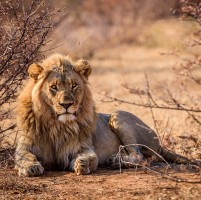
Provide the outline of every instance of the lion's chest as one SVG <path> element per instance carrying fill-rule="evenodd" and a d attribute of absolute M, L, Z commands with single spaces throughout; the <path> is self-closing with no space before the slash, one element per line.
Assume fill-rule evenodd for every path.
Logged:
<path fill-rule="evenodd" d="M 34 143 L 38 145 L 33 145 L 32 152 L 36 155 L 38 159 L 46 169 L 64 169 L 62 170 L 69 168 L 69 166 L 71 162 L 76 156 L 78 152 L 81 147 L 77 136 L 68 135 L 71 134 L 67 131 L 61 134 L 57 134 L 51 135 L 50 133 L 39 137 L 37 138 L 38 142 Z"/>

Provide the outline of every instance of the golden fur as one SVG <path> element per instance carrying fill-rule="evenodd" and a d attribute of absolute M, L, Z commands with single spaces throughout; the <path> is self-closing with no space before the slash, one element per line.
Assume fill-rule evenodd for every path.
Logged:
<path fill-rule="evenodd" d="M 70 57 L 57 54 L 50 57 L 38 64 L 33 64 L 29 67 L 28 71 L 31 78 L 27 82 L 18 99 L 17 118 L 20 131 L 15 155 L 16 165 L 20 175 L 30 176 L 43 174 L 44 169 L 52 169 L 56 168 L 65 169 L 73 169 L 79 174 L 88 173 L 95 170 L 97 166 L 97 160 L 96 155 L 93 151 L 91 138 L 96 126 L 96 115 L 94 109 L 94 105 L 91 93 L 88 86 L 87 78 L 91 72 L 91 68 L 87 61 L 82 60 L 74 61 Z M 83 158 L 84 152 L 93 158 L 94 167 L 89 167 L 87 172 L 83 172 L 82 166 Z M 65 105 L 70 107 L 64 108 Z"/>

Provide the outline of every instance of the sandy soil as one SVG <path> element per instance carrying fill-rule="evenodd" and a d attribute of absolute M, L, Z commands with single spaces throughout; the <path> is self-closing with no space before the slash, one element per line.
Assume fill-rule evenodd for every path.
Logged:
<path fill-rule="evenodd" d="M 49 172 L 41 177 L 27 178 L 17 177 L 16 172 L 12 170 L 8 170 L 5 177 L 5 170 L 0 170 L 0 177 L 4 176 L 5 180 L 0 179 L 0 194 L 1 199 L 67 199 L 199 199 L 201 190 L 201 184 L 183 183 L 178 183 L 151 173 L 146 173 L 143 171 L 137 171 L 134 169 L 123 170 L 121 174 L 118 170 L 99 169 L 93 174 L 85 176 L 77 176 L 73 173 L 67 172 Z M 174 171 L 173 176 L 190 180 L 200 180 L 200 174 L 190 173 L 175 173 Z"/>

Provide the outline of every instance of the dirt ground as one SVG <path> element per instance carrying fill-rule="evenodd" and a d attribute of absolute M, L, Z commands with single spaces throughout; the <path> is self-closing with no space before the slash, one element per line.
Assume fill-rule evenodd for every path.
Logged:
<path fill-rule="evenodd" d="M 125 169 L 120 174 L 119 170 L 99 169 L 94 174 L 83 176 L 78 176 L 71 172 L 49 172 L 41 177 L 25 178 L 17 176 L 16 171 L 8 170 L 5 175 L 5 170 L 0 170 L 0 176 L 5 178 L 0 180 L 0 194 L 1 199 L 28 199 L 26 200 L 35 199 L 200 199 L 201 184 L 191 183 L 178 183 L 159 176 L 152 173 L 144 172 L 143 170 L 137 171 L 134 169 Z M 178 173 L 168 173 L 172 176 L 200 182 L 200 173 Z"/>
<path fill-rule="evenodd" d="M 82 199 L 199 199 L 201 195 L 201 177 L 200 170 L 194 171 L 183 169 L 181 165 L 178 170 L 172 170 L 168 171 L 171 177 L 175 176 L 182 179 L 194 181 L 196 183 L 178 182 L 159 176 L 155 173 L 146 171 L 144 169 L 138 170 L 134 169 L 124 169 L 121 174 L 119 170 L 112 170 L 104 168 L 99 169 L 92 174 L 85 176 L 77 176 L 72 172 L 47 172 L 44 176 L 30 178 L 18 177 L 16 171 L 12 169 L 0 169 L 0 199 Z M 127 84 L 132 87 L 144 87 L 145 83 L 144 73 L 146 73 L 150 81 L 150 85 L 157 86 L 166 85 L 173 86 L 176 84 L 173 68 L 179 62 L 179 58 L 172 56 L 162 56 L 161 53 L 170 51 L 175 45 L 162 47 L 158 46 L 154 47 L 139 46 L 127 44 L 123 44 L 110 48 L 101 49 L 94 55 L 90 62 L 93 67 L 93 72 L 89 80 L 98 112 L 103 112 L 110 113 L 118 109 L 130 111 L 139 117 L 154 129 L 153 120 L 151 116 L 150 110 L 127 104 L 111 103 L 104 103 L 103 100 L 106 94 L 128 100 L 132 101 L 133 97 L 126 89 L 122 87 L 122 84 Z M 161 123 L 163 128 L 159 133 L 168 135 L 173 141 L 169 147 L 179 153 L 184 153 L 182 149 L 173 145 L 175 138 L 187 132 L 194 133 L 199 140 L 201 135 L 196 130 L 196 128 L 191 126 L 185 121 L 186 115 L 176 111 L 154 110 L 154 114 Z M 178 28 L 172 33 L 171 27 L 166 27 L 165 32 L 167 36 L 166 40 L 175 36 L 178 32 Z M 193 153 L 185 155 L 191 158 L 200 158 L 196 152 L 195 156 Z M 181 52 L 182 57 L 190 52 Z M 200 146 L 194 152 L 200 151 Z M 181 42 L 178 37 L 177 43 Z M 168 127 L 165 126 L 168 120 Z"/>

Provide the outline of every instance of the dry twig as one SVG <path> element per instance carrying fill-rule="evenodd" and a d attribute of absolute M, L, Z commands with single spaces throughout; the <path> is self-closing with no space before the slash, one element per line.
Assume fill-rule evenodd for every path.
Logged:
<path fill-rule="evenodd" d="M 169 175 L 170 174 L 166 174 L 168 168 L 172 168 L 171 167 L 167 161 L 165 161 L 163 157 L 150 148 L 145 145 L 139 144 L 131 144 L 123 146 L 121 145 L 119 148 L 119 152 L 117 154 L 115 159 L 118 159 L 119 161 L 119 167 L 120 173 L 122 173 L 122 169 L 121 165 L 124 164 L 131 166 L 141 167 L 142 168 L 149 171 L 161 176 L 163 178 L 165 178 L 179 183 L 183 182 L 190 183 L 195 183 L 193 184 L 201 183 L 201 179 L 198 180 L 182 179 L 178 177 Z M 126 161 L 123 160 L 121 156 L 121 152 L 125 150 L 124 149 L 128 146 L 142 146 L 147 148 L 152 151 L 152 152 L 163 160 L 164 160 L 168 167 L 166 168 L 165 172 L 162 172 L 155 170 L 152 168 L 140 163 L 133 163 Z"/>
<path fill-rule="evenodd" d="M 39 51 L 41 47 L 45 45 L 48 34 L 53 27 L 53 23 L 51 21 L 51 17 L 59 12 L 50 8 L 50 0 L 32 0 L 28 3 L 23 0 L 9 0 L 7 1 L 1 1 L 0 4 L 0 52 L 1 56 L 0 69 L 0 118 L 1 121 L 0 128 L 0 134 L 9 131 L 15 127 L 14 123 L 3 128 L 2 123 L 3 123 L 12 117 L 11 113 L 12 109 L 10 109 L 11 105 L 10 103 L 14 102 L 19 89 L 27 75 L 27 67 L 33 62 L 37 60 L 42 56 Z"/>

